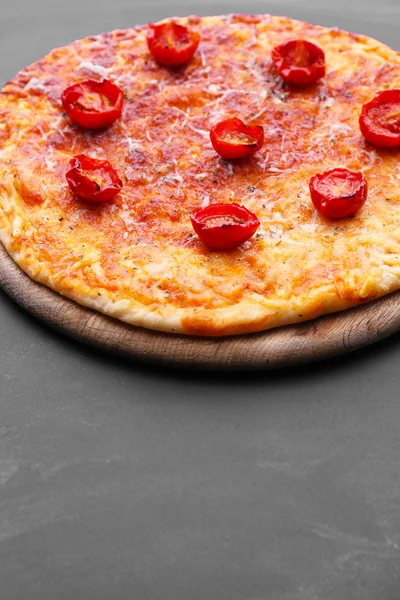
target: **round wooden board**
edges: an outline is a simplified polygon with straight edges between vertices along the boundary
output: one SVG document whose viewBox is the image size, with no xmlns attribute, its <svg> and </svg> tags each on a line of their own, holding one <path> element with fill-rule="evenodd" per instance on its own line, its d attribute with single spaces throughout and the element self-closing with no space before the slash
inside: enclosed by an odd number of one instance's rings
<svg viewBox="0 0 400 600">
<path fill-rule="evenodd" d="M 315 361 L 346 353 L 378 341 L 400 330 L 400 291 L 350 310 L 321 317 L 315 320 L 254 334 L 221 338 L 203 338 L 169 334 L 147 330 L 129 325 L 86 308 L 32 280 L 17 266 L 0 243 L 0 285 L 6 293 L 25 309 L 52 327 L 80 341 L 127 358 L 186 367 L 219 370 L 236 369 L 271 369 Z"/>
</svg>

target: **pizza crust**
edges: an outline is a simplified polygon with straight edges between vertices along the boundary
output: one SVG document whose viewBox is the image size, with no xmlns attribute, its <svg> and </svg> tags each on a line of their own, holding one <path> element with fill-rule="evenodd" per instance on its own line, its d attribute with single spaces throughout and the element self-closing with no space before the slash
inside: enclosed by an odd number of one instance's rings
<svg viewBox="0 0 400 600">
<path fill-rule="evenodd" d="M 55 50 L 7 83 L 0 98 L 3 125 L 0 158 L 0 239 L 17 264 L 32 278 L 83 305 L 136 326 L 173 333 L 207 336 L 233 335 L 268 329 L 338 311 L 389 293 L 400 287 L 400 208 L 398 152 L 373 149 L 365 143 L 357 127 L 360 105 L 385 87 L 400 87 L 400 63 L 398 54 L 370 38 L 279 17 L 234 15 L 218 17 L 180 19 L 198 30 L 205 41 L 189 74 L 179 79 L 147 58 L 144 27 L 92 37 Z M 61 113 L 59 95 L 69 82 L 89 75 L 95 77 L 108 76 L 134 96 L 125 103 L 125 116 L 112 130 L 97 137 L 76 130 Z M 258 234 L 233 252 L 213 252 L 203 247 L 191 230 L 189 214 L 197 205 L 216 201 L 238 201 L 257 214 L 262 224 Z M 322 168 L 340 166 L 363 171 L 370 185 L 367 203 L 355 218 L 331 222 L 316 214 L 309 199 L 308 178 Z M 99 158 L 113 157 L 113 165 L 128 180 L 117 201 L 107 206 L 88 208 L 72 199 L 63 175 L 69 157 L 83 150 Z M 327 78 L 310 91 L 295 92 L 281 85 L 272 72 L 268 58 L 271 45 L 300 35 L 319 43 L 327 54 Z M 218 159 L 206 138 L 212 121 L 247 110 L 267 131 L 265 148 L 250 163 L 230 164 Z M 225 43 L 233 60 L 231 65 L 214 51 Z M 250 59 L 242 47 L 255 41 Z M 234 59 L 246 69 L 235 69 Z M 137 58 L 129 64 L 128 56 Z M 165 140 L 160 150 L 158 140 Z"/>
</svg>

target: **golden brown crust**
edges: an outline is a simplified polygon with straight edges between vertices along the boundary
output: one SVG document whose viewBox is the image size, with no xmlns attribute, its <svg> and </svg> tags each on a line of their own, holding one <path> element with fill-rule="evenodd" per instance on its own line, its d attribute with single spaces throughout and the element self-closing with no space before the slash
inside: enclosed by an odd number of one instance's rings
<svg viewBox="0 0 400 600">
<path fill-rule="evenodd" d="M 260 15 L 230 15 L 222 17 L 191 17 L 179 20 L 199 31 L 202 40 L 194 59 L 184 68 L 173 72 L 157 65 L 148 54 L 143 27 L 91 37 L 56 50 L 24 70 L 5 86 L 0 97 L 0 239 L 15 260 L 30 276 L 82 304 L 136 325 L 165 331 L 212 336 L 244 333 L 309 319 L 375 298 L 400 287 L 400 234 L 399 151 L 372 149 L 359 133 L 358 118 L 361 105 L 382 89 L 400 87 L 399 54 L 371 38 L 283 18 Z M 86 133 L 75 127 L 62 112 L 60 94 L 67 85 L 85 78 L 100 79 L 107 77 L 125 90 L 123 117 L 104 132 Z M 191 230 L 189 214 L 201 204 L 236 201 L 256 213 L 262 224 L 256 236 L 232 252 L 213 252 L 204 247 Z M 307 183 L 314 173 L 337 166 L 364 171 L 370 189 L 367 203 L 355 218 L 331 222 L 318 215 L 310 202 Z M 82 152 L 110 160 L 124 181 L 124 188 L 112 204 L 88 207 L 74 199 L 63 176 L 70 157 Z M 316 41 L 325 51 L 328 75 L 313 87 L 301 90 L 288 89 L 275 74 L 270 59 L 270 48 L 296 36 Z M 212 149 L 207 132 L 216 121 L 238 115 L 248 122 L 265 126 L 266 146 L 250 159 L 232 164 L 222 161 Z"/>
</svg>

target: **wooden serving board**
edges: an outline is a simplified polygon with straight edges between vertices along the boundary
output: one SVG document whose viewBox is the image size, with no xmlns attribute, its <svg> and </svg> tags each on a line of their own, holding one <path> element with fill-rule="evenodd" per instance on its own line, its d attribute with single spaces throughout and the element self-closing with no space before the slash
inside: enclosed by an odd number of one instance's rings
<svg viewBox="0 0 400 600">
<path fill-rule="evenodd" d="M 287 326 L 260 333 L 220 338 L 202 338 L 156 332 L 129 325 L 82 306 L 42 285 L 33 281 L 17 266 L 0 243 L 0 285 L 6 293 L 25 309 L 55 329 L 92 346 L 129 358 L 184 367 L 219 370 L 236 369 L 271 369 L 315 361 L 346 353 L 376 342 L 400 330 L 400 291 L 352 309 L 299 324 Z"/>
</svg>

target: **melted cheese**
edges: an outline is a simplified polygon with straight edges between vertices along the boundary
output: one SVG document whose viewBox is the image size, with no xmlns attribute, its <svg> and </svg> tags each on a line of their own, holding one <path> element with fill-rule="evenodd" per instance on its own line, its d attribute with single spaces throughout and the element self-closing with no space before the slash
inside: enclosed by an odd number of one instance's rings
<svg viewBox="0 0 400 600">
<path fill-rule="evenodd" d="M 96 64 L 91 61 L 87 60 L 88 61 L 82 61 L 77 67 L 78 70 L 85 70 L 100 76 L 101 77 L 106 79 L 109 75 L 110 69 L 103 67 L 102 65 Z"/>
<path fill-rule="evenodd" d="M 397 54 L 375 40 L 284 18 L 256 15 L 182 19 L 201 34 L 200 48 L 188 65 L 177 72 L 157 65 L 149 55 L 146 42 L 146 27 L 108 33 L 72 43 L 21 71 L 5 88 L 0 100 L 3 122 L 0 129 L 0 238 L 19 265 L 32 277 L 83 304 L 133 324 L 173 332 L 213 336 L 256 331 L 342 309 L 400 288 L 400 171 L 397 152 L 370 148 L 358 131 L 359 107 L 386 86 L 400 87 L 400 62 Z M 76 128 L 63 113 L 58 99 L 67 84 L 86 77 L 113 80 L 125 90 L 123 116 L 105 131 L 90 133 Z M 190 212 L 217 202 L 238 202 L 257 214 L 261 224 L 254 238 L 231 252 L 214 252 L 204 247 L 191 228 Z M 338 166 L 364 171 L 369 187 L 368 201 L 355 218 L 333 222 L 320 217 L 311 203 L 308 186 L 311 175 Z M 64 178 L 70 158 L 80 152 L 111 161 L 125 187 L 112 203 L 89 207 L 73 197 Z M 325 49 L 327 76 L 315 85 L 303 90 L 287 88 L 273 70 L 270 55 L 272 47 L 295 37 L 310 39 Z M 217 121 L 234 116 L 265 128 L 265 146 L 254 156 L 244 161 L 223 162 L 212 148 L 208 132 Z"/>
</svg>

